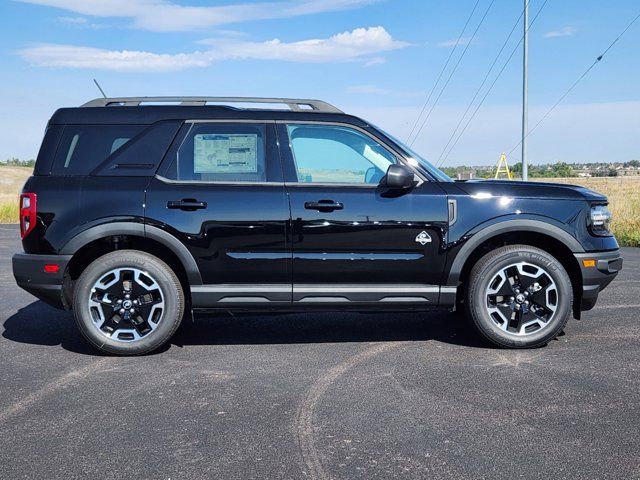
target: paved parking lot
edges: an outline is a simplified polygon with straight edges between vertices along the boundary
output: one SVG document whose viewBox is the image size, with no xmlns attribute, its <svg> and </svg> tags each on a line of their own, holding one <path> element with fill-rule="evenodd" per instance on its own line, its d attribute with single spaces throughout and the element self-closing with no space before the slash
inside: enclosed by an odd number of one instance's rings
<svg viewBox="0 0 640 480">
<path fill-rule="evenodd" d="M 16 226 L 0 226 L 0 478 L 121 478 L 224 479 L 553 478 L 640 478 L 640 334 L 640 251 L 624 249 L 625 269 L 602 296 L 596 309 L 569 323 L 565 335 L 543 348 L 526 351 L 495 350 L 482 343 L 450 313 L 364 315 L 330 314 L 204 318 L 180 332 L 169 349 L 138 359 L 99 356 L 83 342 L 70 314 L 46 306 L 14 285 L 9 257 L 20 248 Z"/>
</svg>

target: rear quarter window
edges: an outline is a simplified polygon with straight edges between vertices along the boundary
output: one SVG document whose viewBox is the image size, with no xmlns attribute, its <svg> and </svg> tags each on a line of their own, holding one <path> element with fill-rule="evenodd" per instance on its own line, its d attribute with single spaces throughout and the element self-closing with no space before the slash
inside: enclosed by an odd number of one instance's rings
<svg viewBox="0 0 640 480">
<path fill-rule="evenodd" d="M 52 171 L 53 175 L 87 175 L 91 172 L 110 155 L 119 149 L 123 147 L 146 127 L 142 125 L 66 125 L 55 156 Z"/>
<path fill-rule="evenodd" d="M 64 125 L 48 125 L 39 151 L 34 169 L 34 175 L 50 175 L 56 150 L 64 130 Z"/>
</svg>

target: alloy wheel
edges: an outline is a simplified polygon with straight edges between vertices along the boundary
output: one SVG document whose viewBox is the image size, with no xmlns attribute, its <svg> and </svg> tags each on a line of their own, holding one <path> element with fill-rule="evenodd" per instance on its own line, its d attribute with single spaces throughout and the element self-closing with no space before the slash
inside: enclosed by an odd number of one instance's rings
<svg viewBox="0 0 640 480">
<path fill-rule="evenodd" d="M 94 284 L 89 294 L 88 305 L 93 326 L 102 334 L 110 339 L 122 342 L 133 342 L 144 338 L 156 329 L 162 319 L 164 311 L 164 293 L 158 283 L 149 273 L 136 268 L 123 267 L 110 270 L 101 276 Z"/>
<path fill-rule="evenodd" d="M 486 289 L 486 305 L 489 315 L 496 326 L 507 333 L 518 336 L 525 336 L 535 334 L 546 328 L 554 317 L 559 301 L 559 294 L 557 286 L 549 273 L 541 267 L 527 262 L 517 262 L 502 268 L 493 276 Z"/>
</svg>

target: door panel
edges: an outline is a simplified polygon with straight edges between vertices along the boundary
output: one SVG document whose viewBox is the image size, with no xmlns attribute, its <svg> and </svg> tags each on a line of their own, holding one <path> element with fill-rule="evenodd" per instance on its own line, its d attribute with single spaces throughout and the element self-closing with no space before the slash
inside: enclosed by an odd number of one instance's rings
<svg viewBox="0 0 640 480">
<path fill-rule="evenodd" d="M 443 236 L 448 221 L 446 198 L 436 183 L 424 183 L 411 191 L 400 195 L 383 188 L 344 187 L 288 185 L 292 216 L 293 284 L 439 284 L 444 264 Z M 343 209 L 324 212 L 305 208 L 305 203 L 314 202 L 322 199 L 335 201 L 343 205 Z M 416 240 L 422 232 L 426 233 L 424 245 Z"/>
<path fill-rule="evenodd" d="M 187 247 L 196 260 L 205 284 L 232 283 L 290 283 L 288 268 L 290 254 L 285 239 L 285 228 L 290 216 L 283 186 L 182 185 L 154 179 L 148 189 L 146 214 L 148 222 L 162 227 L 179 238 Z M 167 202 L 190 198 L 207 204 L 206 208 L 193 211 L 167 208 Z"/>
<path fill-rule="evenodd" d="M 440 282 L 445 260 L 444 243 L 448 222 L 447 197 L 436 182 L 421 182 L 409 190 L 394 190 L 378 185 L 389 164 L 400 162 L 397 156 L 377 141 L 345 125 L 326 125 L 302 126 L 278 124 L 278 130 L 291 212 L 291 242 L 293 254 L 293 300 L 300 302 L 398 302 L 437 302 Z M 327 145 L 331 141 L 342 145 Z"/>
<path fill-rule="evenodd" d="M 256 147 L 252 126 L 210 123 L 204 126 L 184 127 L 181 137 L 170 150 L 166 161 L 169 165 L 149 184 L 146 202 L 146 218 L 148 222 L 164 228 L 184 243 L 194 257 L 200 270 L 204 285 L 192 289 L 195 306 L 212 307 L 221 304 L 229 308 L 235 304 L 274 302 L 291 302 L 291 256 L 286 234 L 290 216 L 272 124 L 259 125 L 258 143 L 264 145 Z M 212 167 L 206 165 L 206 161 L 219 162 Z M 252 165 L 254 155 L 259 157 L 256 165 Z M 188 180 L 191 174 L 197 180 Z"/>
</svg>

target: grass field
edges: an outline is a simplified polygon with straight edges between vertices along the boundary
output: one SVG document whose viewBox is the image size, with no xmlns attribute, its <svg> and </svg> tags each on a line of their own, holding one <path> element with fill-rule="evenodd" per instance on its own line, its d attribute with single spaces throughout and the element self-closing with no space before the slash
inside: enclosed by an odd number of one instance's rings
<svg viewBox="0 0 640 480">
<path fill-rule="evenodd" d="M 612 229 L 619 243 L 623 246 L 640 247 L 640 176 L 621 176 L 623 177 L 579 178 L 560 178 L 538 179 L 544 181 L 581 185 L 608 196 L 609 202 L 609 209 L 613 212 Z"/>
<path fill-rule="evenodd" d="M 613 216 L 612 228 L 620 244 L 626 246 L 640 246 L 640 176 L 636 177 L 581 178 L 564 178 L 538 179 L 544 181 L 582 185 L 608 196 Z M 31 168 L 8 166 L 0 166 L 0 223 L 16 223 L 18 219 L 18 195 L 26 179 L 31 173 Z"/>
<path fill-rule="evenodd" d="M 32 167 L 4 166 L 0 166 L 0 223 L 18 223 L 18 195 L 22 188 L 27 178 L 31 175 Z"/>
</svg>

